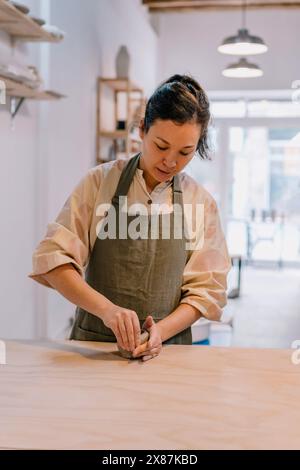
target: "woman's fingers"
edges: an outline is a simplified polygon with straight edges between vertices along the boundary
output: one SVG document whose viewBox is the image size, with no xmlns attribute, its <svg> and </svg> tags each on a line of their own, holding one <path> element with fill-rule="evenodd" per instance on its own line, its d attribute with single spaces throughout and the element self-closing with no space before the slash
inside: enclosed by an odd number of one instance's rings
<svg viewBox="0 0 300 470">
<path fill-rule="evenodd" d="M 124 309 L 120 309 L 116 315 L 115 329 L 118 343 L 124 349 L 132 352 L 133 357 L 149 356 L 149 358 L 158 355 L 162 349 L 161 338 L 157 329 L 156 331 L 156 325 L 152 317 L 148 316 L 143 326 L 149 326 L 150 340 L 144 344 L 140 344 L 141 339 L 140 338 L 141 332 L 139 319 L 135 311 Z"/>
<path fill-rule="evenodd" d="M 126 331 L 127 341 L 128 346 L 130 351 L 133 351 L 135 348 L 135 341 L 134 330 L 132 320 L 132 318 L 128 316 L 126 316 L 124 322 Z"/>
<path fill-rule="evenodd" d="M 140 334 L 141 332 L 139 320 L 136 312 L 129 310 L 125 309 L 121 309 L 117 312 L 116 319 L 114 329 L 119 332 L 119 336 L 121 337 L 121 342 L 117 339 L 118 342 L 122 348 L 129 351 L 133 351 L 140 343 Z"/>
<path fill-rule="evenodd" d="M 153 348 L 149 348 L 149 344 L 148 347 L 146 342 L 145 345 L 141 345 L 136 352 L 134 352 L 133 356 L 136 357 L 143 357 L 147 356 L 158 355 L 161 351 L 162 350 L 161 346 L 158 346 Z"/>
<path fill-rule="evenodd" d="M 114 333 L 116 337 L 117 342 L 120 346 L 121 348 L 125 349 L 125 346 L 123 342 L 122 336 L 119 329 L 118 324 L 117 324 L 114 330 Z"/>
<path fill-rule="evenodd" d="M 154 321 L 152 316 L 150 315 L 149 314 L 143 324 L 142 328 L 146 330 L 148 330 L 154 325 Z"/>
<path fill-rule="evenodd" d="M 131 351 L 140 344 L 140 336 L 141 332 L 140 323 L 138 316 L 136 312 L 132 310 L 124 308 L 114 304 L 111 304 L 111 307 L 106 311 L 105 315 L 101 317 L 106 327 L 110 328 L 115 335 L 118 343 L 122 348 L 126 350 Z"/>
<path fill-rule="evenodd" d="M 145 351 L 144 350 L 144 355 L 151 355 L 155 354 L 156 355 L 160 353 L 161 349 L 160 347 L 156 347 L 156 348 L 149 349 Z"/>
<path fill-rule="evenodd" d="M 148 348 L 148 344 L 147 342 L 137 347 L 133 352 L 133 357 L 138 357 L 143 354 L 144 354 L 144 350 L 145 352 Z"/>
<path fill-rule="evenodd" d="M 162 347 L 161 341 L 155 336 L 157 335 L 153 335 L 146 344 L 147 347 L 148 348 L 144 349 L 143 354 L 146 355 L 158 354 L 161 351 Z"/>
<path fill-rule="evenodd" d="M 133 325 L 134 333 L 135 344 L 133 349 L 139 346 L 140 344 L 140 338 L 141 332 L 140 323 L 137 315 L 134 311 L 133 321 Z"/>
<path fill-rule="evenodd" d="M 118 327 L 122 341 L 123 344 L 121 345 L 123 348 L 124 349 L 129 350 L 129 346 L 127 338 L 127 334 L 125 325 L 124 320 L 123 322 L 122 319 L 118 322 Z"/>
</svg>

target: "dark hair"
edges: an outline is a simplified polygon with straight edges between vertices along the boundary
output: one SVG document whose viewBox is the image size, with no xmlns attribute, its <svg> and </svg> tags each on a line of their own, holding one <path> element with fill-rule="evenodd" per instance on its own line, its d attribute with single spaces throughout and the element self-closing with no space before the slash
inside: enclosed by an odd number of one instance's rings
<svg viewBox="0 0 300 470">
<path fill-rule="evenodd" d="M 176 74 L 165 81 L 156 89 L 148 101 L 146 108 L 144 122 L 144 127 L 146 134 L 157 119 L 166 120 L 170 120 L 176 123 L 181 124 L 193 121 L 201 125 L 202 130 L 200 139 L 197 146 L 197 150 L 201 158 L 205 159 L 209 158 L 208 127 L 211 118 L 208 99 L 206 93 L 197 81 L 189 76 Z"/>
</svg>

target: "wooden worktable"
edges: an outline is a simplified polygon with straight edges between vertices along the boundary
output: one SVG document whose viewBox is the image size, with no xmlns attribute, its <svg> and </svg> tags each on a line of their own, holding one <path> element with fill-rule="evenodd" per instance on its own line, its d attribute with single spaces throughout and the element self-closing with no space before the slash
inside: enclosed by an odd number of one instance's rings
<svg viewBox="0 0 300 470">
<path fill-rule="evenodd" d="M 207 449 L 300 448 L 300 366 L 291 364 L 291 350 L 217 348 L 201 346 L 165 346 L 160 356 L 145 363 L 120 358 L 114 344 L 70 341 L 38 343 L 17 341 L 7 343 L 7 365 L 0 365 L 0 448 L 5 449 Z"/>
</svg>

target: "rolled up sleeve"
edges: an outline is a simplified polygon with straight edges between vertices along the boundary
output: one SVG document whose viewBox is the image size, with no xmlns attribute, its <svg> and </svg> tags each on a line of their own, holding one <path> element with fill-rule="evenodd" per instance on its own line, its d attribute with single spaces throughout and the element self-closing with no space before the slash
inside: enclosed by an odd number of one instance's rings
<svg viewBox="0 0 300 470">
<path fill-rule="evenodd" d="M 90 252 L 90 246 L 89 237 L 92 213 L 95 201 L 95 178 L 91 170 L 81 181 L 74 190 L 65 203 L 56 219 L 53 223 L 48 224 L 45 237 L 38 245 L 33 254 L 32 260 L 33 266 L 33 270 L 29 275 L 30 278 L 48 287 L 51 287 L 43 276 L 43 275 L 57 267 L 62 265 L 71 263 L 82 276 L 83 274 L 85 265 L 87 264 Z"/>
<path fill-rule="evenodd" d="M 183 277 L 182 292 L 181 303 L 186 303 L 195 307 L 207 319 L 216 321 L 220 320 L 222 313 L 222 308 L 226 305 L 227 299 L 226 293 L 227 285 L 227 277 L 228 273 L 231 268 L 231 261 L 228 253 L 227 246 L 221 226 L 220 220 L 216 203 L 212 197 L 206 201 L 204 211 L 204 237 L 201 249 L 192 251 L 184 270 Z"/>
</svg>

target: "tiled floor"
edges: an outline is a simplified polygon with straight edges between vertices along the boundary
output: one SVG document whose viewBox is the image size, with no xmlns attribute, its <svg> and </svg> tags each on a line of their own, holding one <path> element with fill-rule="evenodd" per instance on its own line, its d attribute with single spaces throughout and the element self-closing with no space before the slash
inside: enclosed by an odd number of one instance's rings
<svg viewBox="0 0 300 470">
<path fill-rule="evenodd" d="M 228 301 L 228 305 L 224 310 L 224 321 L 232 320 L 232 327 L 225 325 L 211 324 L 210 341 L 212 345 L 221 346 L 252 347 L 281 348 L 290 348 L 293 340 L 300 340 L 300 270 L 284 269 L 267 270 L 253 267 L 245 267 L 242 274 L 242 292 L 240 298 Z"/>
</svg>

